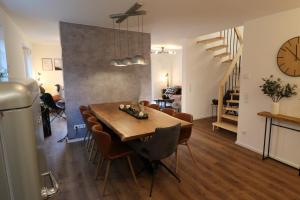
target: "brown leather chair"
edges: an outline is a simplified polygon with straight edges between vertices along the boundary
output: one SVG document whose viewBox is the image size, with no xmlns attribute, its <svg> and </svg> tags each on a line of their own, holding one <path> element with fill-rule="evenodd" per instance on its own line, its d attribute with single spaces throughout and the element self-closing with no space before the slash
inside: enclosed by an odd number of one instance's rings
<svg viewBox="0 0 300 200">
<path fill-rule="evenodd" d="M 175 112 L 175 110 L 171 108 L 165 108 L 161 110 L 163 112 L 169 115 L 173 116 Z"/>
<path fill-rule="evenodd" d="M 99 171 L 101 170 L 102 165 L 105 160 L 108 161 L 107 163 L 105 175 L 104 184 L 102 193 L 104 196 L 106 186 L 111 164 L 111 161 L 121 158 L 126 157 L 135 183 L 137 183 L 136 177 L 131 163 L 130 154 L 134 152 L 124 143 L 120 141 L 112 140 L 111 135 L 107 133 L 102 131 L 102 127 L 98 125 L 96 125 L 92 127 L 92 132 L 95 138 L 96 144 L 102 156 L 97 165 L 96 178 L 97 179 Z"/>
<path fill-rule="evenodd" d="M 160 110 L 160 106 L 156 104 L 151 104 L 146 107 L 148 107 L 158 110 Z"/>
<path fill-rule="evenodd" d="M 80 105 L 82 106 L 79 106 L 80 113 L 81 113 L 82 115 L 83 111 L 88 111 L 89 110 L 87 106 L 86 106 Z"/>
<path fill-rule="evenodd" d="M 90 133 L 88 128 L 87 119 L 90 117 L 94 117 L 94 115 L 89 111 L 83 111 L 82 113 L 82 117 L 84 122 L 86 126 L 86 133 L 84 139 L 84 143 L 89 140 Z"/>
<path fill-rule="evenodd" d="M 95 125 L 97 125 L 102 128 L 100 129 L 103 130 L 103 128 L 101 124 L 97 119 L 96 117 L 92 116 L 87 119 L 87 128 L 90 134 L 88 143 L 87 148 L 89 153 L 90 151 L 89 157 L 89 161 L 90 161 L 94 152 L 95 148 L 95 138 L 92 131 L 92 127 Z"/>
<path fill-rule="evenodd" d="M 190 139 L 192 132 L 192 126 L 188 127 L 182 127 L 180 133 L 177 150 L 176 151 L 176 173 L 178 170 L 178 149 L 179 145 L 186 145 L 188 149 L 192 159 L 195 165 L 196 165 L 196 161 L 193 155 L 190 147 L 188 143 L 189 138 Z M 193 116 L 189 114 L 185 113 L 174 113 L 174 117 L 188 122 L 193 123 Z"/>
<path fill-rule="evenodd" d="M 146 100 L 143 100 L 138 103 L 140 104 L 144 104 L 142 105 L 146 106 L 150 105 L 150 102 Z"/>
</svg>

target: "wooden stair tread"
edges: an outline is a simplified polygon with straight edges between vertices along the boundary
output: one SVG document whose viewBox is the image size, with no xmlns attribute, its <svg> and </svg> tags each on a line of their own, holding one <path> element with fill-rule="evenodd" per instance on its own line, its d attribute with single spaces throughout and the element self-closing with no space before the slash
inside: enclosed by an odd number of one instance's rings
<svg viewBox="0 0 300 200">
<path fill-rule="evenodd" d="M 223 40 L 225 38 L 223 37 L 214 37 L 216 38 L 212 38 L 203 40 L 197 41 L 198 45 L 200 43 L 207 44 L 212 43 Z"/>
<path fill-rule="evenodd" d="M 225 102 L 230 103 L 239 103 L 239 100 L 228 100 Z"/>
<path fill-rule="evenodd" d="M 228 119 L 234 121 L 238 122 L 236 121 L 238 121 L 238 116 L 226 114 L 224 114 L 223 113 L 222 118 Z"/>
<path fill-rule="evenodd" d="M 226 106 L 225 105 L 224 110 L 233 111 L 239 111 L 239 108 L 237 107 L 230 107 Z"/>
<path fill-rule="evenodd" d="M 234 60 L 231 59 L 227 59 L 229 60 L 222 61 L 222 63 L 230 63 Z"/>
<path fill-rule="evenodd" d="M 219 45 L 217 46 L 212 47 L 205 49 L 208 51 L 217 51 L 228 47 L 228 45 Z"/>
<path fill-rule="evenodd" d="M 225 57 L 232 55 L 231 54 L 227 52 L 223 53 L 215 55 L 213 56 L 216 57 L 222 58 Z"/>
<path fill-rule="evenodd" d="M 225 129 L 232 132 L 237 133 L 237 125 L 232 124 L 224 122 L 214 122 L 213 125 L 214 126 L 224 129 Z"/>
</svg>

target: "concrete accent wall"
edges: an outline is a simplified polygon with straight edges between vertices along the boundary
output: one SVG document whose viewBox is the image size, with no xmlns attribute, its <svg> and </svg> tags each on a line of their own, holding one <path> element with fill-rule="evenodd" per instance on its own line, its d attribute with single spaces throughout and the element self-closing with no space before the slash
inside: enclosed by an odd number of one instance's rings
<svg viewBox="0 0 300 200">
<path fill-rule="evenodd" d="M 81 137 L 85 130 L 81 130 L 78 134 L 74 130 L 74 125 L 83 123 L 78 109 L 79 105 L 85 105 L 97 103 L 124 101 L 137 101 L 140 99 L 151 99 L 151 75 L 150 52 L 150 34 L 145 33 L 129 32 L 128 36 L 130 41 L 129 50 L 129 57 L 141 52 L 141 42 L 143 37 L 143 53 L 146 58 L 148 65 L 144 66 L 115 67 L 110 65 L 110 60 L 115 57 L 114 44 L 114 33 L 113 29 L 91 26 L 60 22 L 60 29 L 63 63 L 64 67 L 63 72 L 65 91 L 66 109 L 68 129 L 68 138 L 74 138 Z M 126 31 L 121 31 L 120 34 L 116 34 L 117 42 L 121 42 L 121 57 L 126 57 L 128 52 L 127 49 L 127 42 Z M 120 54 L 119 47 L 116 55 Z"/>
</svg>

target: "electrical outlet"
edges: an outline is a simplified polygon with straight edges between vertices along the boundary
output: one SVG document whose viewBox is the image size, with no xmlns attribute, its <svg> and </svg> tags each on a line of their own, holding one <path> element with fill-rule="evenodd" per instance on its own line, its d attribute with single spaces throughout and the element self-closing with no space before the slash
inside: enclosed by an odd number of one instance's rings
<svg viewBox="0 0 300 200">
<path fill-rule="evenodd" d="M 79 125 L 74 125 L 74 130 L 78 129 L 82 129 L 86 127 L 86 125 L 84 124 L 77 124 Z"/>
</svg>

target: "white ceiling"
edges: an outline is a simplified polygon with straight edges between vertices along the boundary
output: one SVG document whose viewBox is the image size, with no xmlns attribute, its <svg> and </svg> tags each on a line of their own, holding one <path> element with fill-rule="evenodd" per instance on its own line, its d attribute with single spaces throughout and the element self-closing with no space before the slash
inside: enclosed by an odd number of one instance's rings
<svg viewBox="0 0 300 200">
<path fill-rule="evenodd" d="M 157 44 L 161 43 L 178 44 L 180 40 L 184 38 L 197 36 L 203 34 L 209 33 L 233 26 L 243 24 L 244 21 L 285 10 L 300 7 L 300 0 L 145 0 L 140 2 L 144 4 L 143 8 L 148 12 L 144 21 L 145 27 L 145 31 L 152 33 L 152 42 Z M 112 14 L 126 11 L 136 0 L 0 0 L 0 3 L 9 14 L 13 17 L 16 22 L 23 30 L 28 37 L 35 43 L 59 43 L 59 33 L 58 22 L 62 21 L 106 27 L 112 27 L 112 22 L 108 16 Z M 135 24 L 132 18 L 130 27 L 133 29 Z"/>
</svg>

